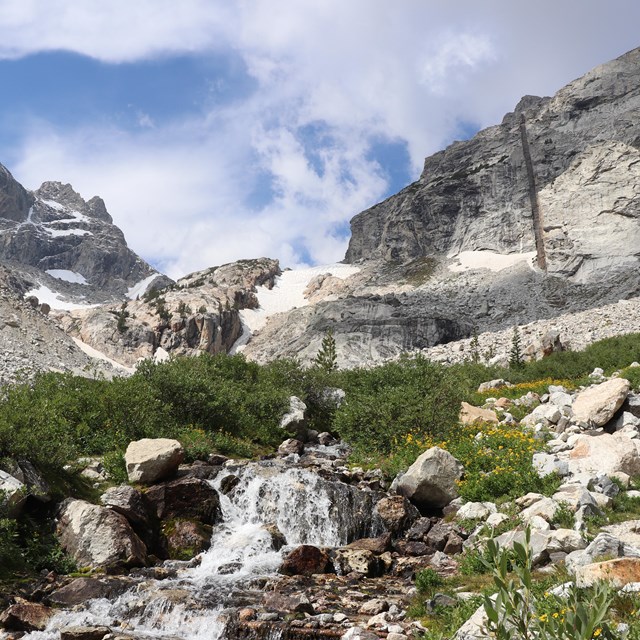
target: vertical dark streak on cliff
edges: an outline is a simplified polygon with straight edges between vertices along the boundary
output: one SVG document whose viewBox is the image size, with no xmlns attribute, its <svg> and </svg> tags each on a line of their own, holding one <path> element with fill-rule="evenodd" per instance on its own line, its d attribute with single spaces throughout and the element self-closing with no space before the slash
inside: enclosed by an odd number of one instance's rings
<svg viewBox="0 0 640 640">
<path fill-rule="evenodd" d="M 525 118 L 523 114 L 520 117 L 520 132 L 529 185 L 529 195 L 533 218 L 533 225 L 537 256 L 537 263 L 539 268 L 546 271 L 546 259 L 543 234 L 543 229 L 542 216 L 539 206 L 535 176 L 529 145 Z"/>
</svg>

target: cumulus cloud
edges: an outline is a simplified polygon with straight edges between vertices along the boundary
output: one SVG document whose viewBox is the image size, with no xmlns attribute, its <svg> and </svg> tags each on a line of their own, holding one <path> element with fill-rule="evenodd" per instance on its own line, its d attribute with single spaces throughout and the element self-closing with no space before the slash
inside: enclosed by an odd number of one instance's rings
<svg viewBox="0 0 640 640">
<path fill-rule="evenodd" d="M 0 6 L 0 57 L 16 57 L 60 48 L 114 64 L 180 54 L 239 56 L 255 86 L 233 105 L 205 104 L 200 114 L 178 117 L 162 126 L 140 112 L 135 133 L 102 125 L 57 129 L 47 122 L 29 122 L 13 172 L 30 186 L 51 178 L 72 182 L 86 197 L 100 193 L 134 249 L 162 265 L 173 275 L 243 257 L 270 255 L 290 265 L 309 259 L 320 263 L 342 259 L 347 242 L 342 229 L 354 214 L 385 196 L 389 182 L 371 147 L 380 140 L 407 145 L 411 175 L 418 176 L 424 159 L 473 125 L 484 126 L 497 122 L 526 93 L 549 94 L 595 65 L 636 46 L 640 7 L 635 0 L 540 1 L 534 6 L 500 0 L 459 0 L 408 0 L 396 5 L 383 0 L 238 0 L 135 1 L 5 0 Z M 264 192 L 255 202 L 250 195 L 262 188 Z"/>
</svg>

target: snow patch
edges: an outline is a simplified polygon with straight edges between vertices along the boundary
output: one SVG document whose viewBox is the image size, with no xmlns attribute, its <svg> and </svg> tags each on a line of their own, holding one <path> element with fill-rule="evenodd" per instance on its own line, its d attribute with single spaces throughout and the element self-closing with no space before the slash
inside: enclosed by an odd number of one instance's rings
<svg viewBox="0 0 640 640">
<path fill-rule="evenodd" d="M 44 229 L 49 235 L 53 237 L 68 236 L 78 236 L 93 235 L 93 233 L 87 230 L 81 229 L 65 229 L 67 230 L 52 229 L 44 227 Z"/>
<path fill-rule="evenodd" d="M 40 199 L 41 202 L 54 210 L 63 212 L 67 210 L 67 208 L 63 205 L 55 201 L 46 199 Z"/>
<path fill-rule="evenodd" d="M 269 317 L 277 313 L 285 312 L 295 308 L 306 306 L 310 303 L 304 296 L 304 292 L 310 281 L 318 275 L 329 274 L 340 279 L 344 279 L 360 271 L 359 267 L 346 264 L 334 264 L 286 271 L 276 279 L 274 287 L 270 290 L 265 286 L 256 287 L 259 304 L 259 309 L 247 309 L 239 311 L 244 332 L 233 346 L 230 352 L 235 353 L 242 350 L 249 340 L 252 334 L 264 327 Z"/>
<path fill-rule="evenodd" d="M 474 269 L 486 269 L 495 272 L 511 267 L 521 262 L 531 262 L 536 256 L 536 251 L 530 252 L 506 254 L 501 254 L 491 251 L 464 251 L 455 256 L 449 256 L 458 261 L 458 264 L 449 265 L 449 269 L 454 272 L 462 272 Z"/>
<path fill-rule="evenodd" d="M 39 302 L 48 304 L 53 310 L 64 310 L 85 309 L 100 306 L 96 304 L 87 304 L 75 303 L 64 300 L 59 293 L 53 291 L 44 285 L 40 285 L 40 287 L 29 291 L 25 294 L 25 298 L 32 296 L 37 297 Z"/>
<path fill-rule="evenodd" d="M 53 277 L 67 282 L 80 284 L 85 285 L 89 284 L 85 278 L 85 277 L 78 273 L 70 270 L 58 269 L 50 269 L 45 272 Z"/>
<path fill-rule="evenodd" d="M 138 297 L 143 295 L 147 290 L 150 285 L 160 274 L 154 273 L 136 284 L 129 288 L 127 292 L 127 297 L 132 300 L 134 300 Z"/>
<path fill-rule="evenodd" d="M 79 348 L 87 355 L 93 358 L 109 363 L 116 368 L 131 374 L 135 372 L 134 368 L 127 367 L 116 361 L 110 358 L 103 353 L 93 347 L 74 337 L 72 339 Z"/>
</svg>

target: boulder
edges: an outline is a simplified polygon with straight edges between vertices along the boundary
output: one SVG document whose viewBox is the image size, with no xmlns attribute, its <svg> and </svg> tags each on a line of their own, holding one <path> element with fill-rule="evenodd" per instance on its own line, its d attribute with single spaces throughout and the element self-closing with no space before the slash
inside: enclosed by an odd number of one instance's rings
<svg viewBox="0 0 640 640">
<path fill-rule="evenodd" d="M 100 498 L 102 505 L 124 515 L 130 523 L 144 527 L 148 526 L 149 522 L 149 515 L 147 509 L 147 505 L 141 492 L 127 484 L 107 489 Z"/>
<path fill-rule="evenodd" d="M 541 499 L 535 502 L 521 512 L 520 516 L 524 522 L 526 522 L 535 516 L 542 517 L 546 522 L 551 522 L 560 506 L 556 500 L 548 497 L 542 497 Z"/>
<path fill-rule="evenodd" d="M 389 496 L 383 498 L 377 502 L 374 508 L 374 514 L 379 517 L 386 529 L 394 533 L 398 533 L 403 531 L 410 527 L 420 516 L 416 508 L 403 496 Z"/>
<path fill-rule="evenodd" d="M 130 443 L 125 453 L 125 460 L 128 477 L 130 482 L 150 484 L 175 474 L 184 457 L 184 451 L 180 443 L 176 440 L 160 438 L 158 439 L 144 439 Z"/>
<path fill-rule="evenodd" d="M 219 497 L 216 491 L 207 481 L 192 477 L 186 477 L 152 486 L 147 489 L 144 495 L 158 519 L 166 521 L 172 519 L 188 519 L 197 520 L 205 524 L 214 524 L 220 520 L 221 516 Z"/>
<path fill-rule="evenodd" d="M 302 441 L 295 439 L 290 438 L 282 442 L 278 449 L 278 454 L 283 456 L 292 455 L 290 454 L 302 455 L 304 452 L 304 445 Z"/>
<path fill-rule="evenodd" d="M 460 507 L 455 517 L 457 521 L 466 519 L 477 520 L 485 520 L 488 516 L 497 512 L 497 508 L 495 504 L 491 502 L 468 502 Z"/>
<path fill-rule="evenodd" d="M 463 424 L 472 424 L 476 422 L 488 422 L 497 424 L 499 420 L 495 411 L 488 409 L 483 409 L 469 404 L 465 402 L 462 402 L 459 417 L 459 421 Z"/>
<path fill-rule="evenodd" d="M 0 627 L 10 631 L 28 632 L 31 631 L 43 631 L 49 620 L 54 614 L 54 610 L 41 604 L 29 602 L 21 602 L 10 606 L 0 614 Z"/>
<path fill-rule="evenodd" d="M 387 533 L 377 538 L 363 538 L 355 541 L 347 545 L 346 549 L 353 550 L 364 550 L 372 552 L 376 554 L 381 554 L 390 549 L 392 536 L 391 533 Z"/>
<path fill-rule="evenodd" d="M 0 470 L 0 507 L 7 512 L 10 517 L 15 517 L 21 510 L 27 496 L 27 488 L 25 484 L 10 474 Z"/>
<path fill-rule="evenodd" d="M 107 627 L 101 626 L 75 626 L 62 629 L 60 633 L 60 640 L 103 640 L 106 636 L 111 634 L 111 630 Z"/>
<path fill-rule="evenodd" d="M 614 476 L 620 472 L 633 476 L 640 474 L 640 443 L 635 439 L 631 439 L 621 432 L 611 434 L 603 433 L 596 436 L 580 435 L 575 438 L 574 447 L 569 454 L 569 470 L 571 474 L 586 473 L 597 475 L 601 473 Z"/>
<path fill-rule="evenodd" d="M 456 481 L 461 478 L 463 471 L 463 465 L 446 451 L 438 447 L 433 447 L 420 455 L 399 480 L 397 486 L 398 492 L 405 496 L 421 509 L 433 508 L 440 509 L 448 504 L 458 496 Z"/>
<path fill-rule="evenodd" d="M 509 387 L 514 386 L 509 382 L 502 379 L 495 379 L 480 384 L 477 390 L 478 393 L 482 393 L 496 389 L 499 389 L 505 387 Z"/>
<path fill-rule="evenodd" d="M 147 550 L 144 544 L 135 533 L 124 516 L 112 510 L 80 500 L 68 499 L 61 505 L 59 522 L 57 528 L 62 547 L 71 555 L 78 565 L 96 568 L 105 568 L 117 566 L 126 566 L 145 565 Z"/>
<path fill-rule="evenodd" d="M 210 547 L 211 531 L 210 527 L 206 527 L 200 522 L 189 520 L 173 520 L 163 528 L 167 556 L 172 559 L 183 560 L 190 560 L 199 553 L 206 550 Z"/>
<path fill-rule="evenodd" d="M 532 556 L 532 561 L 534 566 L 543 564 L 547 561 L 549 556 L 548 549 L 548 544 L 549 540 L 548 533 L 532 531 L 530 540 Z M 525 535 L 525 531 L 521 530 L 513 530 L 496 537 L 494 540 L 499 546 L 509 549 L 513 547 L 514 541 L 524 545 L 526 540 Z"/>
<path fill-rule="evenodd" d="M 130 580 L 119 576 L 97 576 L 93 577 L 84 577 L 78 578 L 56 590 L 48 596 L 48 603 L 66 608 L 70 608 L 83 603 L 89 600 L 98 598 L 113 599 L 127 590 L 131 585 Z"/>
<path fill-rule="evenodd" d="M 340 549 L 335 552 L 335 564 L 340 574 L 345 575 L 353 572 L 372 577 L 376 577 L 384 573 L 384 565 L 371 551 L 360 549 Z"/>
<path fill-rule="evenodd" d="M 575 421 L 593 427 L 600 427 L 608 423 L 627 398 L 630 388 L 630 384 L 628 380 L 621 378 L 614 378 L 587 389 L 576 396 L 573 405 L 573 416 Z"/>
<path fill-rule="evenodd" d="M 640 582 L 640 558 L 628 558 L 624 557 L 577 567 L 575 573 L 575 580 L 578 587 L 588 587 L 599 581 L 606 581 L 618 588 L 625 586 L 626 584 Z"/>
<path fill-rule="evenodd" d="M 310 545 L 302 545 L 292 550 L 286 557 L 281 565 L 280 572 L 286 575 L 310 575 L 326 573 L 333 573 L 333 567 L 328 554 L 317 547 Z"/>
<path fill-rule="evenodd" d="M 279 424 L 280 428 L 289 432 L 290 433 L 299 433 L 304 431 L 305 421 L 305 413 L 307 409 L 306 404 L 301 400 L 295 396 L 291 396 L 289 400 L 289 407 L 288 411 L 281 419 Z"/>
</svg>

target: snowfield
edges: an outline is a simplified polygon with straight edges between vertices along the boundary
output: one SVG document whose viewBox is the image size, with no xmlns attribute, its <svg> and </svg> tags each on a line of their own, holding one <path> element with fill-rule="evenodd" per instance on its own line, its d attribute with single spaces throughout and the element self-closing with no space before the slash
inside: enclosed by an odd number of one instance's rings
<svg viewBox="0 0 640 640">
<path fill-rule="evenodd" d="M 532 262 L 536 256 L 536 252 L 517 253 L 509 254 L 501 254 L 491 251 L 464 251 L 456 256 L 449 256 L 459 261 L 459 264 L 450 265 L 449 269 L 454 272 L 461 272 L 474 269 L 488 269 L 494 272 L 497 272 L 515 265 L 521 262 Z"/>
<path fill-rule="evenodd" d="M 360 271 L 359 267 L 346 264 L 333 264 L 285 271 L 276 280 L 274 286 L 271 290 L 264 286 L 257 287 L 257 295 L 260 306 L 258 309 L 247 309 L 240 311 L 243 328 L 243 333 L 231 349 L 231 354 L 242 350 L 254 332 L 259 331 L 266 323 L 270 316 L 308 305 L 308 301 L 304 296 L 304 292 L 311 280 L 317 276 L 328 273 L 340 279 L 344 279 Z"/>
</svg>

